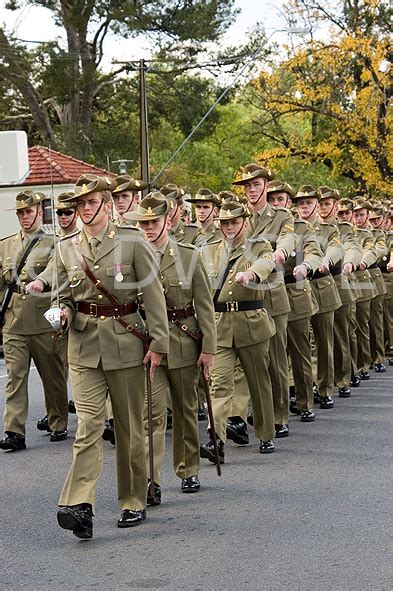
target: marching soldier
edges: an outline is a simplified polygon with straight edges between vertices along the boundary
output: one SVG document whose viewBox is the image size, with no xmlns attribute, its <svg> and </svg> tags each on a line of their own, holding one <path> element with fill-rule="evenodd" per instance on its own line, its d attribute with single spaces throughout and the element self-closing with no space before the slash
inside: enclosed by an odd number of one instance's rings
<svg viewBox="0 0 393 591">
<path fill-rule="evenodd" d="M 43 315 L 50 305 L 50 294 L 30 294 L 25 291 L 26 284 L 34 279 L 48 265 L 54 246 L 53 236 L 45 235 L 41 230 L 44 194 L 26 190 L 17 194 L 15 209 L 21 229 L 18 233 L 5 239 L 0 242 L 0 258 L 2 262 L 1 289 L 3 302 L 2 311 L 4 316 L 3 345 L 7 373 L 6 396 L 4 415 L 4 428 L 6 436 L 0 441 L 0 448 L 13 451 L 25 449 L 25 427 L 28 411 L 28 391 L 27 387 L 31 358 L 33 359 L 43 383 L 50 435 L 50 441 L 57 442 L 67 438 L 68 407 L 66 369 L 63 360 L 65 343 L 64 339 L 57 339 L 55 347 L 52 338 L 52 328 Z"/>
<path fill-rule="evenodd" d="M 377 260 L 375 266 L 369 267 L 369 271 L 377 289 L 377 295 L 371 300 L 370 309 L 370 343 L 371 361 L 374 365 L 374 370 L 377 374 L 385 372 L 384 358 L 385 354 L 384 321 L 384 298 L 387 292 L 387 288 L 383 278 L 380 266 L 384 264 L 384 257 L 387 258 L 388 250 L 384 229 L 384 209 L 382 205 L 378 204 L 370 208 L 369 217 L 370 224 L 377 256 Z"/>
<path fill-rule="evenodd" d="M 263 299 L 266 279 L 274 268 L 271 244 L 260 236 L 246 241 L 245 236 L 247 229 L 249 213 L 245 206 L 235 202 L 223 203 L 219 216 L 222 234 L 222 241 L 205 246 L 203 254 L 214 293 L 217 329 L 217 353 L 211 374 L 211 386 L 212 404 L 217 434 L 220 463 L 224 463 L 227 419 L 230 412 L 234 390 L 234 369 L 236 358 L 240 359 L 248 384 L 253 407 L 254 430 L 260 442 L 260 453 L 272 453 L 275 448 L 273 441 L 275 431 L 273 402 L 269 370 L 269 340 L 275 331 L 274 322 L 264 307 Z M 201 445 L 201 456 L 215 463 L 214 446 L 211 438 L 206 444 Z"/>
<path fill-rule="evenodd" d="M 311 319 L 317 351 L 317 383 L 321 409 L 333 409 L 334 365 L 333 347 L 334 341 L 334 313 L 342 304 L 336 285 L 330 270 L 335 274 L 342 257 L 342 252 L 338 230 L 334 225 L 322 222 L 318 216 L 318 205 L 322 194 L 310 185 L 303 185 L 299 190 L 296 196 L 297 207 L 299 218 L 312 224 L 318 242 L 323 254 L 322 264 L 312 277 L 311 286 L 318 304 L 319 310 Z"/>
<path fill-rule="evenodd" d="M 165 295 L 169 324 L 170 344 L 168 357 L 157 370 L 152 390 L 153 408 L 154 475 L 149 475 L 154 481 L 155 491 L 148 499 L 148 504 L 155 505 L 161 502 L 160 470 L 165 448 L 165 423 L 167 403 L 167 391 L 169 388 L 173 417 L 173 463 L 175 472 L 181 480 L 181 490 L 185 493 L 197 492 L 200 488 L 199 471 L 198 400 L 196 389 L 200 366 L 207 380 L 209 368 L 216 352 L 216 334 L 213 305 L 210 290 L 210 284 L 202 260 L 195 247 L 177 242 L 169 237 L 170 222 L 168 215 L 170 208 L 169 203 L 160 192 L 152 192 L 143 199 L 135 213 L 126 215 L 127 219 L 138 221 L 153 249 L 159 265 L 159 272 Z M 146 415 L 145 417 L 145 431 L 148 427 Z"/>
<path fill-rule="evenodd" d="M 117 226 L 108 220 L 111 204 L 111 179 L 92 175 L 82 175 L 75 186 L 78 212 L 83 226 L 79 235 L 59 242 L 57 259 L 62 317 L 69 332 L 68 353 L 71 379 L 78 418 L 78 426 L 73 451 L 73 461 L 60 496 L 57 518 L 60 527 L 72 531 L 79 538 L 90 539 L 93 534 L 93 517 L 95 510 L 96 484 L 102 469 L 102 431 L 107 390 L 111 392 L 116 442 L 118 496 L 121 512 L 117 523 L 118 527 L 131 527 L 141 524 L 146 516 L 146 476 L 143 418 L 145 391 L 143 362 L 151 365 L 150 375 L 151 380 L 163 354 L 168 353 L 168 327 L 165 302 L 154 256 L 140 231 L 130 226 Z M 137 295 L 142 289 L 146 314 L 150 327 L 150 342 L 148 346 L 143 320 L 138 312 Z"/>
<path fill-rule="evenodd" d="M 199 249 L 209 243 L 219 240 L 221 235 L 220 230 L 216 225 L 214 221 L 218 214 L 220 203 L 219 197 L 209 189 L 201 188 L 197 192 L 194 198 L 190 197 L 185 199 L 186 202 L 195 204 L 195 214 L 197 223 L 200 227 L 200 231 L 194 243 Z"/>
<path fill-rule="evenodd" d="M 311 349 L 309 335 L 310 319 L 319 309 L 308 278 L 321 266 L 323 255 L 315 236 L 314 230 L 311 224 L 303 220 L 294 219 L 294 228 L 297 238 L 296 248 L 290 254 L 284 265 L 284 279 L 291 309 L 288 318 L 287 334 L 288 338 L 287 346 L 291 361 L 295 393 L 291 405 L 291 412 L 300 415 L 300 420 L 304 422 L 311 422 L 315 420 L 315 413 L 313 407 L 313 385 Z M 278 180 L 270 182 L 267 193 L 269 205 L 290 208 L 292 201 L 296 204 L 296 197 L 292 188 L 289 184 Z"/>
<path fill-rule="evenodd" d="M 76 208 L 76 201 L 70 201 L 74 196 L 74 192 L 67 192 L 58 195 L 55 212 L 57 217 L 58 229 L 57 233 L 60 238 L 72 235 L 79 232 L 77 225 L 78 215 Z M 52 285 L 53 273 L 53 259 L 51 259 L 43 272 L 39 274 L 35 280 L 26 285 L 26 292 L 31 293 L 41 293 L 44 289 L 49 291 Z M 37 430 L 50 432 L 47 413 L 43 418 L 37 421 Z M 67 342 L 67 335 L 63 335 L 65 342 L 62 346 L 62 351 L 64 354 L 64 362 L 67 380 L 68 376 Z M 68 409 L 69 413 L 75 414 L 76 410 L 73 400 L 68 401 Z"/>
<path fill-rule="evenodd" d="M 352 288 L 353 282 L 350 278 L 360 262 L 362 254 L 362 250 L 357 240 L 357 232 L 350 222 L 337 220 L 336 216 L 338 208 L 339 192 L 323 185 L 318 189 L 321 194 L 321 198 L 319 202 L 319 216 L 323 222 L 335 225 L 339 231 L 342 250 L 342 259 L 331 271 L 339 293 L 342 304 L 335 312 L 334 317 L 334 381 L 338 389 L 338 396 L 345 399 L 351 395 L 350 385 L 352 373 L 351 350 L 351 332 L 356 331 L 355 312 L 356 291 Z"/>
<path fill-rule="evenodd" d="M 195 244 L 195 242 L 200 233 L 200 227 L 196 224 L 191 223 L 187 224 L 182 221 L 181 218 L 184 191 L 175 184 L 168 184 L 161 187 L 160 191 L 169 202 L 170 205 L 169 218 L 171 222 L 171 228 L 168 234 L 178 242 L 189 244 Z"/>
<path fill-rule="evenodd" d="M 370 315 L 371 301 L 377 294 L 376 286 L 371 276 L 369 269 L 374 267 L 377 261 L 377 256 L 373 237 L 368 224 L 369 207 L 367 203 L 360 198 L 354 204 L 353 210 L 354 214 L 354 220 L 358 233 L 358 238 L 362 251 L 362 258 L 358 269 L 355 273 L 361 292 L 360 296 L 357 298 L 356 307 L 357 335 L 358 355 L 357 364 L 358 374 L 361 380 L 366 380 L 370 379 L 369 368 L 371 362 L 370 339 L 370 331 L 369 327 Z"/>
<path fill-rule="evenodd" d="M 384 226 L 388 248 L 388 252 L 382 265 L 381 264 L 381 269 L 387 290 L 384 301 L 384 315 L 385 337 L 385 345 L 386 355 L 389 361 L 389 365 L 393 365 L 393 276 L 389 270 L 389 266 L 391 271 L 393 260 L 393 242 L 392 219 L 392 210 L 386 209 Z"/>
<path fill-rule="evenodd" d="M 288 388 L 287 339 L 287 323 L 290 307 L 283 276 L 283 265 L 296 246 L 296 237 L 294 233 L 294 222 L 292 214 L 284 208 L 272 208 L 267 202 L 268 181 L 273 180 L 274 174 L 267 168 L 251 163 L 244 167 L 241 179 L 234 181 L 234 185 L 243 186 L 251 213 L 247 234 L 248 238 L 263 237 L 271 243 L 273 250 L 273 259 L 276 264 L 275 272 L 269 277 L 268 288 L 265 295 L 265 306 L 270 315 L 274 320 L 276 331 L 270 340 L 269 347 L 270 361 L 269 370 L 272 386 L 274 404 L 276 437 L 288 436 Z M 244 410 L 248 405 L 248 400 L 244 400 Z M 235 398 L 243 391 L 235 392 Z"/>
<path fill-rule="evenodd" d="M 128 175 L 119 175 L 114 180 L 116 185 L 112 192 L 112 198 L 117 214 L 114 218 L 114 223 L 117 225 L 127 225 L 127 222 L 123 216 L 125 214 L 136 210 L 140 200 L 139 191 L 143 191 L 149 185 L 144 181 L 135 179 Z"/>
</svg>

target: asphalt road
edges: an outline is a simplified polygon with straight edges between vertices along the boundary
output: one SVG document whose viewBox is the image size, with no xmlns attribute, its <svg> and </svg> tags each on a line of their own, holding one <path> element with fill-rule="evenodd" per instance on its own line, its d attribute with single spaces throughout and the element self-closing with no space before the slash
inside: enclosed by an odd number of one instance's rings
<svg viewBox="0 0 393 591">
<path fill-rule="evenodd" d="M 104 470 L 99 482 L 93 541 L 81 541 L 57 526 L 56 515 L 58 495 L 71 461 L 72 438 L 76 428 L 75 414 L 70 417 L 70 437 L 66 442 L 54 443 L 35 429 L 35 421 L 42 416 L 43 398 L 36 370 L 32 368 L 30 380 L 30 409 L 27 430 L 27 451 L 15 453 L 0 452 L 0 538 L 1 544 L 0 589 L 9 591 L 26 590 L 145 589 L 232 590 L 393 590 L 393 473 L 392 464 L 393 398 L 393 366 L 384 374 L 376 375 L 356 389 L 350 399 L 337 399 L 333 410 L 318 410 L 316 423 L 301 423 L 295 416 L 290 423 L 290 437 L 277 441 L 276 453 L 266 456 L 258 453 L 258 442 L 252 434 L 250 445 L 241 447 L 228 443 L 222 478 L 217 478 L 214 466 L 202 459 L 200 494 L 183 495 L 170 464 L 171 433 L 167 435 L 168 448 L 163 479 L 163 504 L 149 509 L 146 522 L 138 528 L 121 530 L 116 527 L 117 513 L 114 447 L 105 441 Z M 0 360 L 0 384 L 4 392 L 5 370 Z M 205 439 L 206 423 L 201 423 L 201 437 Z"/>
</svg>

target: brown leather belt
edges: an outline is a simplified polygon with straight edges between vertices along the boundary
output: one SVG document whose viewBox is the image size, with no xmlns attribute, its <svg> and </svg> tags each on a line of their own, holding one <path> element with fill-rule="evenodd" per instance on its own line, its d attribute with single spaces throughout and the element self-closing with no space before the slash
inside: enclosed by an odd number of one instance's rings
<svg viewBox="0 0 393 591">
<path fill-rule="evenodd" d="M 181 309 L 168 309 L 167 312 L 168 320 L 175 320 L 184 319 L 195 315 L 195 310 L 192 306 L 187 308 Z"/>
<path fill-rule="evenodd" d="M 93 302 L 77 302 L 76 307 L 77 311 L 95 318 L 99 316 L 110 317 L 116 317 L 123 316 L 134 313 L 138 310 L 138 304 L 134 302 L 130 303 L 116 305 L 102 304 L 97 303 Z"/>
</svg>

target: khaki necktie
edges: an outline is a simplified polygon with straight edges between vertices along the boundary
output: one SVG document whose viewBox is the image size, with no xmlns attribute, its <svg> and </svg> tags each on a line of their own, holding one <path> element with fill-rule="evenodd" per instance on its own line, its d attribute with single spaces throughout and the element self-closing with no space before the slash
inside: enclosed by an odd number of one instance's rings
<svg viewBox="0 0 393 591">
<path fill-rule="evenodd" d="M 95 237 L 94 236 L 91 240 L 90 245 L 91 251 L 94 258 L 96 258 L 97 255 L 99 250 L 100 244 L 100 240 Z"/>
</svg>

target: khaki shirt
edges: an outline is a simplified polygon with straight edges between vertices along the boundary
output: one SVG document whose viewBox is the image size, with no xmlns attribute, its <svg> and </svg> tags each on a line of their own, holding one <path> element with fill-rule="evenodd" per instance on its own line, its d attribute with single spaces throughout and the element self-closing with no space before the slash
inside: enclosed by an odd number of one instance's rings
<svg viewBox="0 0 393 591">
<path fill-rule="evenodd" d="M 30 253 L 20 273 L 17 283 L 17 287 L 13 294 L 5 315 L 4 333 L 29 335 L 52 332 L 52 328 L 43 315 L 50 307 L 51 298 L 50 293 L 37 293 L 25 294 L 24 289 L 27 284 L 36 279 L 39 274 L 46 269 L 50 259 L 54 245 L 53 236 L 42 233 Z M 29 240 L 33 238 L 40 230 L 35 233 L 29 234 L 28 238 L 20 231 L 16 234 L 0 241 L 0 259 L 1 263 L 0 290 L 0 296 L 3 300 L 7 288 L 12 282 L 23 254 L 27 249 Z"/>
<path fill-rule="evenodd" d="M 229 308 L 231 302 L 263 300 L 266 289 L 266 281 L 275 266 L 272 256 L 272 248 L 267 240 L 261 239 L 251 242 L 247 241 L 235 247 L 234 251 L 228 256 L 225 240 L 210 244 L 203 248 L 202 253 L 214 293 L 219 288 L 218 303 L 228 303 Z M 233 311 L 216 313 L 217 331 L 217 340 L 218 346 L 227 348 L 247 346 L 265 341 L 275 334 L 275 325 L 267 310 L 261 307 L 260 309 L 244 311 Z M 237 273 L 248 270 L 252 271 L 258 279 L 258 283 L 250 283 L 246 286 L 238 284 L 234 280 Z M 229 261 L 234 262 L 225 280 L 223 275 Z"/>
<path fill-rule="evenodd" d="M 176 228 L 172 228 L 169 232 L 170 237 L 180 243 L 190 244 L 194 244 L 199 234 L 201 229 L 198 225 L 194 224 L 185 224 L 181 219 Z"/>
<path fill-rule="evenodd" d="M 80 263 L 77 252 L 84 257 L 89 267 L 95 276 L 109 291 L 113 293 L 121 304 L 136 302 L 138 292 L 142 291 L 152 340 L 150 350 L 167 354 L 169 345 L 169 335 L 165 301 L 158 273 L 158 267 L 151 249 L 139 231 L 129 226 L 117 226 L 110 222 L 98 253 L 94 259 L 84 232 L 58 243 L 57 265 L 60 293 L 60 304 L 68 307 L 70 311 L 70 322 L 68 348 L 69 363 L 84 367 L 97 368 L 101 361 L 104 370 L 113 370 L 141 365 L 144 354 L 142 340 L 131 333 L 112 317 L 91 316 L 77 311 L 78 302 L 85 302 L 111 304 L 87 276 Z M 123 317 L 126 322 L 142 332 L 145 325 L 138 311 Z"/>
</svg>

